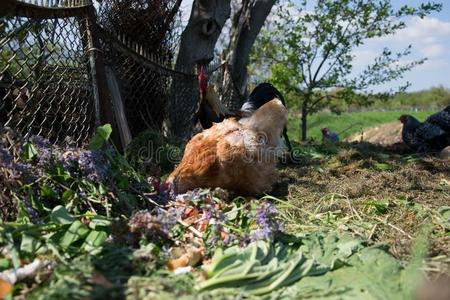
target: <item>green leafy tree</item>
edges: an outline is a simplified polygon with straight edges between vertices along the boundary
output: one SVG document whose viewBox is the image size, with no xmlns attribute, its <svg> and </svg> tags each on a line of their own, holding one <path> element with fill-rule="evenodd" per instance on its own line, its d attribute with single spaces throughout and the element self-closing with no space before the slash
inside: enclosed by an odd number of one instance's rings
<svg viewBox="0 0 450 300">
<path fill-rule="evenodd" d="M 367 40 L 392 35 L 406 27 L 405 17 L 412 16 L 423 17 L 430 13 L 441 9 L 442 4 L 428 3 L 415 7 L 405 5 L 395 10 L 389 0 L 316 0 L 313 11 L 306 11 L 307 1 L 303 1 L 300 5 L 295 5 L 291 2 L 281 4 L 278 8 L 276 17 L 267 25 L 255 45 L 252 57 L 253 70 L 258 69 L 262 73 L 270 74 L 268 79 L 288 95 L 296 95 L 297 104 L 301 111 L 301 140 L 307 140 L 307 116 L 328 106 L 337 99 L 351 103 L 357 101 L 368 102 L 373 94 L 370 88 L 402 77 L 404 73 L 423 63 L 425 59 L 403 62 L 402 58 L 411 54 L 411 45 L 398 54 L 386 48 L 358 76 L 352 77 L 354 55 L 351 54 L 355 48 L 364 44 Z M 404 90 L 409 84 L 398 89 Z M 394 92 L 389 90 L 385 96 Z"/>
</svg>

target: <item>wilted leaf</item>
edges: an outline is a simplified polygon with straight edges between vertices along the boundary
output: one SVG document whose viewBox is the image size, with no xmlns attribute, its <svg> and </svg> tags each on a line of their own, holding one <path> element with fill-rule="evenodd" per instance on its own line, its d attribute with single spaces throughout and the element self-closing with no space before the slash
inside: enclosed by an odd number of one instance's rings
<svg viewBox="0 0 450 300">
<path fill-rule="evenodd" d="M 99 285 L 104 288 L 112 288 L 113 286 L 113 284 L 105 278 L 102 274 L 98 272 L 94 272 L 92 275 L 92 276 L 89 281 L 90 283 L 95 285 Z"/>
</svg>

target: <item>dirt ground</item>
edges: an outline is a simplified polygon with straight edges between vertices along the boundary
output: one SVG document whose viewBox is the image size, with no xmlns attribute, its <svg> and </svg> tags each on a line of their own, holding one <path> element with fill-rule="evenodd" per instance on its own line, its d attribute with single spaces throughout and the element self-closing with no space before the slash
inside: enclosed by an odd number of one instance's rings
<svg viewBox="0 0 450 300">
<path fill-rule="evenodd" d="M 338 148 L 331 149 L 324 147 L 317 149 L 322 156 L 318 155 L 314 158 L 305 157 L 298 165 L 284 167 L 280 173 L 280 181 L 275 192 L 287 199 L 284 210 L 284 217 L 290 221 L 288 227 L 295 232 L 334 229 L 347 231 L 375 243 L 384 243 L 389 247 L 392 254 L 406 262 L 411 258 L 411 248 L 416 238 L 424 229 L 428 227 L 429 248 L 427 269 L 429 276 L 435 278 L 450 273 L 450 216 L 446 211 L 450 210 L 450 161 L 434 157 L 418 157 L 410 154 L 399 144 L 384 146 L 356 142 L 344 143 Z M 366 138 L 372 141 L 387 142 L 387 138 L 382 140 L 378 132 L 383 132 L 386 128 L 395 129 L 394 125 L 387 124 L 367 131 Z M 393 134 L 391 141 L 396 141 Z"/>
<path fill-rule="evenodd" d="M 402 124 L 397 121 L 389 123 L 383 124 L 364 130 L 361 132 L 354 134 L 347 139 L 348 142 L 363 141 L 375 144 L 388 145 L 402 142 L 401 141 L 401 136 Z"/>
</svg>

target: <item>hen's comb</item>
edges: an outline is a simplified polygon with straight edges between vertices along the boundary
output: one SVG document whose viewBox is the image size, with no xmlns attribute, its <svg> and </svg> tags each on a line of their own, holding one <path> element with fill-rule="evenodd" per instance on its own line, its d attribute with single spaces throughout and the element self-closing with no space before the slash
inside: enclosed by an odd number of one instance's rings
<svg viewBox="0 0 450 300">
<path fill-rule="evenodd" d="M 203 64 L 201 67 L 200 65 L 200 70 L 198 78 L 199 82 L 199 89 L 202 94 L 206 93 L 207 87 L 207 80 L 205 74 Z"/>
</svg>

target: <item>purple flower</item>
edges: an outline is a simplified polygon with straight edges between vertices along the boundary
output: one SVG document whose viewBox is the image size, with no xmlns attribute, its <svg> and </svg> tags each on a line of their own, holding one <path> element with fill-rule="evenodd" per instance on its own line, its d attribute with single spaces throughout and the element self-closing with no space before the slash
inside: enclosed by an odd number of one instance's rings
<svg viewBox="0 0 450 300">
<path fill-rule="evenodd" d="M 52 161 L 52 153 L 51 149 L 47 148 L 41 148 L 37 151 L 39 151 L 39 157 L 37 165 L 42 168 L 50 166 L 50 165 Z"/>
<path fill-rule="evenodd" d="M 270 227 L 264 227 L 264 228 L 251 231 L 251 240 L 254 241 L 266 239 L 270 239 L 272 237 L 273 233 Z"/>
<path fill-rule="evenodd" d="M 40 149 L 46 148 L 50 148 L 53 146 L 51 142 L 47 139 L 44 138 L 40 136 L 34 136 L 30 137 L 30 142 L 34 145 Z"/>
<path fill-rule="evenodd" d="M 35 146 L 39 154 L 38 156 L 38 160 L 37 165 L 42 168 L 44 168 L 50 166 L 53 161 L 53 152 L 60 149 L 58 147 L 53 145 L 50 141 L 40 136 L 33 136 L 29 138 L 29 142 Z"/>
<path fill-rule="evenodd" d="M 214 233 L 213 232 L 208 240 L 208 244 L 212 247 L 214 247 L 216 244 L 218 240 L 217 237 L 218 236 Z"/>
<path fill-rule="evenodd" d="M 180 210 L 175 208 L 170 208 L 169 210 L 165 211 L 161 209 L 157 208 L 155 210 L 157 214 L 156 218 L 160 225 L 163 232 L 167 233 L 167 235 L 172 228 L 172 227 L 176 225 L 177 224 L 177 220 L 180 218 L 181 214 Z"/>
<path fill-rule="evenodd" d="M 169 233 L 172 228 L 176 224 L 180 214 L 179 210 L 175 208 L 171 208 L 167 211 L 157 208 L 151 212 L 147 210 L 138 211 L 131 217 L 128 223 L 132 232 L 139 232 L 143 233 L 148 236 L 161 235 L 165 236 L 169 236 Z"/>
<path fill-rule="evenodd" d="M 18 177 L 23 179 L 26 184 L 28 184 L 36 180 L 37 180 L 36 174 L 33 171 L 30 165 L 19 162 L 18 162 L 13 165 L 13 176 Z"/>
<path fill-rule="evenodd" d="M 38 211 L 33 208 L 29 200 L 27 199 L 23 200 L 23 202 L 31 221 L 35 224 L 41 224 L 42 222 L 42 221 L 38 212 Z"/>
<path fill-rule="evenodd" d="M 107 179 L 109 171 L 109 165 L 107 161 L 100 151 L 94 151 L 88 150 L 90 151 L 85 151 L 81 153 L 78 160 L 78 164 L 80 168 L 90 180 L 95 182 L 100 183 Z"/>
<path fill-rule="evenodd" d="M 236 240 L 236 236 L 235 235 L 230 233 L 230 234 L 227 235 L 223 241 L 223 245 L 226 246 L 227 246 L 231 243 Z"/>
<path fill-rule="evenodd" d="M 12 162 L 13 162 L 13 158 L 11 154 L 10 154 L 8 150 L 1 148 L 0 149 L 0 167 L 11 168 Z"/>
<path fill-rule="evenodd" d="M 264 239 L 269 239 L 273 237 L 275 233 L 279 232 L 283 230 L 283 225 L 277 218 L 278 211 L 275 206 L 271 203 L 262 203 L 257 209 L 255 217 L 255 222 L 258 228 L 251 232 L 251 240 L 254 241 Z"/>
<path fill-rule="evenodd" d="M 209 211 L 204 209 L 203 212 L 203 218 L 201 219 L 205 220 L 209 220 L 208 221 L 212 218 L 212 213 Z"/>
</svg>

